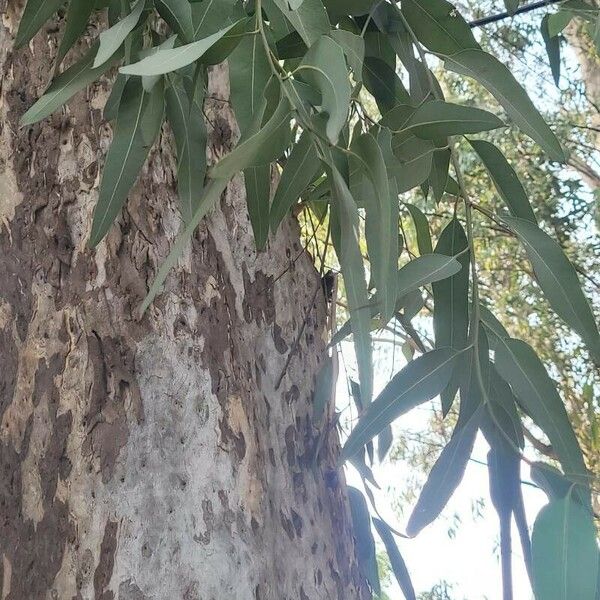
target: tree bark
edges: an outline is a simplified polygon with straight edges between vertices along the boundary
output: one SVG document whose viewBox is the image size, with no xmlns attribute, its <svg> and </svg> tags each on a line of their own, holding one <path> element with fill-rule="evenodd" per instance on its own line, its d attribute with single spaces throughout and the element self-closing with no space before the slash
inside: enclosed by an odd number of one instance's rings
<svg viewBox="0 0 600 600">
<path fill-rule="evenodd" d="M 60 29 L 47 26 L 23 52 L 10 49 L 23 3 L 0 0 L 0 66 L 2 74 L 0 112 L 0 599 L 238 600 L 341 599 L 369 597 L 356 561 L 343 475 L 336 467 L 339 444 L 333 427 L 314 468 L 313 457 L 318 433 L 311 420 L 311 395 L 326 343 L 326 305 L 316 270 L 301 249 L 297 224 L 287 221 L 264 253 L 256 255 L 240 178 L 231 183 L 218 210 L 202 223 L 159 298 L 141 320 L 135 314 L 179 227 L 171 145 L 164 131 L 118 222 L 94 252 L 86 247 L 103 159 L 111 134 L 101 115 L 110 86 L 107 79 L 95 84 L 46 121 L 21 130 L 17 121 L 47 85 Z M 209 122 L 211 160 L 227 151 L 236 135 L 235 121 L 227 106 L 227 67 L 214 68 L 206 110 Z M 294 353 L 279 389 L 275 385 L 290 352 Z M 305 318 L 307 327 L 294 345 Z"/>
</svg>

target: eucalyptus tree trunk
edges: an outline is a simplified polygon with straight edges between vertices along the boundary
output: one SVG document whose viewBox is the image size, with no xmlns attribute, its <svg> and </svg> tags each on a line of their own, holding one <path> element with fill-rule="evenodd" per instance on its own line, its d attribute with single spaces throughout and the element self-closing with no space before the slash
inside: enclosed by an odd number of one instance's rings
<svg viewBox="0 0 600 600">
<path fill-rule="evenodd" d="M 311 395 L 326 341 L 326 305 L 316 270 L 301 249 L 296 223 L 285 223 L 264 253 L 256 255 L 240 180 L 231 183 L 218 210 L 202 223 L 183 259 L 170 275 L 164 292 L 141 320 L 136 312 L 156 271 L 168 253 L 180 224 L 174 191 L 172 151 L 164 133 L 117 223 L 95 252 L 86 247 L 103 156 L 111 134 L 100 113 L 110 86 L 103 80 L 75 98 L 68 107 L 37 126 L 19 129 L 19 118 L 48 83 L 57 42 L 56 30 L 46 27 L 24 51 L 11 51 L 21 3 L 0 0 L 0 63 L 2 76 L 0 106 L 0 594 L 2 600 L 72 599 L 185 600 L 351 599 L 368 597 L 356 560 L 343 476 L 335 469 L 339 443 L 331 426 L 318 460 L 314 460 L 318 432 L 311 423 Z M 218 66 L 211 74 L 208 113 L 211 157 L 227 152 L 237 133 L 227 104 L 227 68 Z"/>
</svg>

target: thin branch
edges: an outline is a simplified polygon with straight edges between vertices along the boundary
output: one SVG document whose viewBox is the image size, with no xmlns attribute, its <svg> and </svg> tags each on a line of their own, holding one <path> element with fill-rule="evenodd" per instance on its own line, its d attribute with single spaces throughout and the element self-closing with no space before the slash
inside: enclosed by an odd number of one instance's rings
<svg viewBox="0 0 600 600">
<path fill-rule="evenodd" d="M 500 21 L 518 15 L 527 13 L 537 9 L 556 4 L 563 0 L 542 0 L 540 1 L 525 5 L 519 8 L 512 14 L 507 11 L 473 20 L 469 24 L 471 28 L 476 28 Z"/>
</svg>

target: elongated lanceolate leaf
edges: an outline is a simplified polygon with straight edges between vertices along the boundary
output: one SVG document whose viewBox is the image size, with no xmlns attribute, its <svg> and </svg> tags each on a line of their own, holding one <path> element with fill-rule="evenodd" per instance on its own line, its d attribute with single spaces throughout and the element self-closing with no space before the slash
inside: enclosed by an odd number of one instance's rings
<svg viewBox="0 0 600 600">
<path fill-rule="evenodd" d="M 21 118 L 21 125 L 26 126 L 37 122 L 47 117 L 66 102 L 75 94 L 97 79 L 108 70 L 112 63 L 108 61 L 95 70 L 92 66 L 98 46 L 96 42 L 82 59 L 57 76 L 44 94 Z M 112 57 L 115 61 L 119 56 L 119 52 Z"/>
<path fill-rule="evenodd" d="M 320 167 L 321 163 L 309 132 L 304 132 L 293 148 L 281 175 L 271 207 L 270 218 L 269 216 L 271 231 L 275 231 L 285 216 L 312 180 Z"/>
<path fill-rule="evenodd" d="M 71 0 L 69 6 L 66 17 L 66 25 L 56 59 L 57 68 L 69 50 L 85 30 L 96 3 L 95 0 Z"/>
<path fill-rule="evenodd" d="M 107 232 L 126 200 L 128 193 L 135 182 L 151 148 L 160 130 L 164 114 L 164 84 L 155 85 L 151 94 L 145 93 L 140 79 L 131 79 L 125 86 L 119 108 L 113 140 L 106 159 L 98 202 L 95 209 L 89 244 L 93 247 L 97 245 Z"/>
<path fill-rule="evenodd" d="M 161 75 L 184 67 L 194 62 L 204 55 L 215 43 L 222 39 L 236 24 L 233 24 L 201 40 L 172 49 L 160 51 L 136 63 L 121 67 L 120 72 L 124 74 L 143 76 Z"/>
<path fill-rule="evenodd" d="M 446 67 L 460 74 L 474 78 L 487 88 L 495 97 L 518 127 L 541 146 L 553 161 L 565 162 L 565 154 L 557 138 L 533 104 L 526 92 L 518 83 L 508 68 L 494 57 L 484 51 L 476 49 L 467 49 L 448 56 L 444 57 Z"/>
<path fill-rule="evenodd" d="M 590 306 L 582 291 L 575 269 L 566 257 L 559 244 L 533 223 L 522 219 L 505 217 L 504 220 L 517 235 L 524 246 L 535 273 L 538 282 L 551 306 L 562 319 L 579 334 L 586 344 L 596 362 L 600 363 L 600 337 L 595 319 Z"/>
<path fill-rule="evenodd" d="M 15 41 L 16 48 L 20 48 L 29 42 L 37 32 L 60 7 L 64 4 L 65 0 L 28 0 L 21 18 Z"/>
<path fill-rule="evenodd" d="M 499 338 L 495 353 L 495 368 L 510 386 L 519 401 L 536 423 L 548 437 L 567 474 L 576 482 L 586 486 L 588 473 L 584 463 L 582 453 L 568 418 L 566 410 L 553 382 L 548 375 L 543 365 L 531 347 L 522 340 Z"/>
<path fill-rule="evenodd" d="M 295 10 L 291 9 L 287 0 L 273 0 L 276 6 L 286 18 L 294 29 L 298 32 L 308 47 L 310 47 L 318 40 L 320 36 L 327 34 L 330 30 L 329 18 L 321 0 L 304 0 L 300 6 Z"/>
<path fill-rule="evenodd" d="M 192 12 L 189 0 L 155 0 L 155 6 L 159 14 L 168 24 L 173 31 L 178 34 L 181 40 L 187 43 L 194 41 L 194 29 L 192 19 Z"/>
<path fill-rule="evenodd" d="M 127 37 L 136 26 L 143 12 L 146 0 L 138 0 L 129 14 L 110 28 L 101 32 L 99 37 L 100 45 L 94 61 L 93 67 L 97 68 L 110 59 L 119 49 Z"/>
<path fill-rule="evenodd" d="M 244 171 L 244 175 L 247 205 L 257 250 L 262 250 L 266 244 L 268 236 L 269 230 L 270 187 L 271 181 L 271 168 L 269 164 L 264 165 L 248 167 Z"/>
<path fill-rule="evenodd" d="M 351 32 L 341 29 L 331 31 L 330 36 L 335 42 L 339 44 L 346 56 L 348 64 L 352 69 L 354 77 L 357 81 L 361 81 L 365 54 L 365 44 L 363 38 Z"/>
<path fill-rule="evenodd" d="M 443 348 L 428 353 L 407 364 L 388 384 L 381 393 L 367 408 L 361 416 L 345 445 L 342 454 L 344 458 L 349 458 L 357 452 L 368 442 L 396 419 L 420 404 L 432 399 L 440 393 L 448 383 L 455 363 L 459 355 L 451 349 Z"/>
<path fill-rule="evenodd" d="M 469 459 L 472 452 L 479 424 L 480 411 L 477 411 L 464 425 L 457 425 L 450 441 L 444 448 L 430 473 L 407 525 L 407 535 L 414 536 L 438 517 L 462 479 Z"/>
<path fill-rule="evenodd" d="M 480 158 L 489 174 L 499 194 L 506 204 L 512 215 L 536 223 L 536 219 L 524 189 L 516 173 L 499 149 L 491 143 L 483 140 L 469 140 L 471 145 Z"/>
<path fill-rule="evenodd" d="M 207 134 L 202 109 L 195 100 L 191 106 L 187 95 L 182 85 L 176 84 L 166 88 L 166 114 L 174 134 L 177 150 L 177 174 L 178 192 L 182 217 L 185 224 L 189 222 L 200 200 L 203 188 L 206 171 L 206 146 Z"/>
</svg>

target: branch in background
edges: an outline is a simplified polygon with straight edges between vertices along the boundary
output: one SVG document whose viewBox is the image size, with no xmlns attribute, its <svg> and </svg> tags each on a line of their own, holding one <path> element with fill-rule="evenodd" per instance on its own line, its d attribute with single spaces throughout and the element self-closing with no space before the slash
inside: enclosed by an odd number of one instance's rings
<svg viewBox="0 0 600 600">
<path fill-rule="evenodd" d="M 520 14 L 524 14 L 540 8 L 561 2 L 563 0 L 543 0 L 531 3 L 517 9 L 512 16 L 508 11 L 494 15 L 492 15 L 471 21 L 469 24 L 471 28 L 475 28 L 497 22 Z"/>
<path fill-rule="evenodd" d="M 551 458 L 556 459 L 556 455 L 551 445 L 546 444 L 541 441 L 534 436 L 526 427 L 523 427 L 524 436 L 532 445 L 535 449 L 543 455 Z"/>
</svg>

